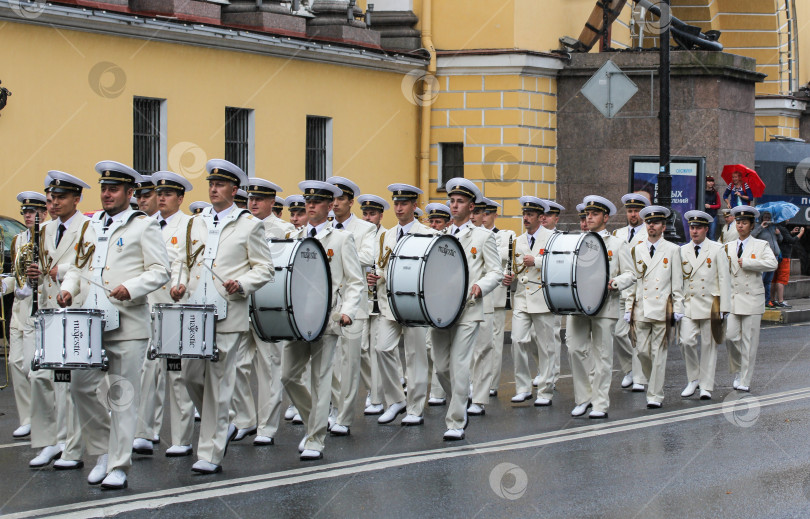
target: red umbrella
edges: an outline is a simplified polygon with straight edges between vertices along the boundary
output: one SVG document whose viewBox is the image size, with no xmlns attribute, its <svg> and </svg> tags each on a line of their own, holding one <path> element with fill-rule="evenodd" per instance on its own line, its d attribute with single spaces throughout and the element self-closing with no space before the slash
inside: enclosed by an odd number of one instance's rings
<svg viewBox="0 0 810 519">
<path fill-rule="evenodd" d="M 759 198 L 764 194 L 765 184 L 754 170 L 742 164 L 735 164 L 731 165 L 724 165 L 721 176 L 728 185 L 732 185 L 732 174 L 738 171 L 741 175 L 741 181 L 748 184 L 755 198 Z"/>
</svg>

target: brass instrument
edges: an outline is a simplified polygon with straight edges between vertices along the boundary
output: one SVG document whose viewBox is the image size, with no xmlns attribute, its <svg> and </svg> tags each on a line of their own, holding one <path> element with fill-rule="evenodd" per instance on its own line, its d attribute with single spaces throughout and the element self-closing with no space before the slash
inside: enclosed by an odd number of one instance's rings
<svg viewBox="0 0 810 519">
<path fill-rule="evenodd" d="M 40 248 L 40 213 L 36 211 L 31 242 L 32 245 L 31 252 L 32 263 L 39 264 Z M 29 279 L 28 281 L 32 289 L 32 297 L 31 316 L 34 316 L 38 310 L 38 279 Z"/>
<path fill-rule="evenodd" d="M 512 261 L 512 265 L 517 266 L 514 270 L 514 275 L 519 275 L 523 273 L 527 269 L 527 265 L 524 264 L 522 258 L 517 255 L 517 247 L 513 246 L 510 255 Z"/>
<path fill-rule="evenodd" d="M 33 248 L 32 241 L 29 241 L 16 249 L 16 254 L 13 259 L 12 267 L 17 286 L 21 288 L 27 281 L 27 277 L 26 272 L 28 267 L 33 261 Z"/>
<path fill-rule="evenodd" d="M 505 275 L 512 275 L 513 260 L 514 250 L 513 238 L 510 233 L 508 246 L 507 265 Z M 506 310 L 512 310 L 512 305 L 511 298 L 512 300 L 511 286 L 507 286 L 506 302 L 504 308 Z"/>
<path fill-rule="evenodd" d="M 383 245 L 386 234 L 386 232 L 382 232 L 379 242 L 380 251 L 377 264 L 381 269 L 385 269 L 392 253 L 392 249 L 386 246 L 383 252 Z"/>
</svg>

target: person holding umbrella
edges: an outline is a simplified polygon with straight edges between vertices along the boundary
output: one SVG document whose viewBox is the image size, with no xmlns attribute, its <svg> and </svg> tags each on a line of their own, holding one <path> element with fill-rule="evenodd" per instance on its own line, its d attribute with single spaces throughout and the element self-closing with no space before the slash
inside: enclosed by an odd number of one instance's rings
<svg viewBox="0 0 810 519">
<path fill-rule="evenodd" d="M 728 208 L 732 208 L 742 205 L 751 205 L 753 202 L 754 195 L 748 183 L 743 181 L 741 171 L 736 170 L 731 173 L 731 183 L 724 192 L 723 198 Z"/>
</svg>

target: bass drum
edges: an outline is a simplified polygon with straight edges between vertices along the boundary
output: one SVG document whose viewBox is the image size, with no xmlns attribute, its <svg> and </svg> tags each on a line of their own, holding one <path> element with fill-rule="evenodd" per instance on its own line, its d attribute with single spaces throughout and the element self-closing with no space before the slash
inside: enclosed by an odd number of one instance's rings
<svg viewBox="0 0 810 519">
<path fill-rule="evenodd" d="M 553 234 L 547 243 L 543 259 L 541 274 L 544 298 L 549 309 L 556 314 L 586 315 L 591 316 L 598 314 L 607 298 L 607 283 L 609 279 L 609 271 L 607 250 L 602 239 L 597 233 L 591 232 L 572 234 L 558 232 Z"/>
<path fill-rule="evenodd" d="M 326 253 L 318 240 L 313 238 L 306 238 L 299 240 L 271 240 L 269 244 L 275 269 L 275 278 L 251 295 L 251 323 L 258 336 L 264 341 L 299 340 L 310 342 L 317 341 L 325 331 L 331 306 L 331 275 Z"/>
<path fill-rule="evenodd" d="M 468 292 L 468 269 L 466 257 L 461 245 L 455 237 L 448 235 L 431 235 L 409 234 L 400 239 L 390 256 L 386 286 L 389 305 L 397 322 L 406 326 L 448 328 L 456 322 L 464 310 Z"/>
</svg>

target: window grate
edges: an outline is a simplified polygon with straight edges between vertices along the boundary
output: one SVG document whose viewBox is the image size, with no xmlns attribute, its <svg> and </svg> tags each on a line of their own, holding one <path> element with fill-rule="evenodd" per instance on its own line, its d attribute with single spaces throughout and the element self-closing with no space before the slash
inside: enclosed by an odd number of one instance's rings
<svg viewBox="0 0 810 519">
<path fill-rule="evenodd" d="M 135 97 L 133 101 L 133 168 L 141 174 L 150 174 L 160 169 L 161 159 L 160 155 L 161 145 L 161 137 L 160 133 L 161 125 L 161 104 L 164 100 L 151 98 Z"/>
<path fill-rule="evenodd" d="M 225 112 L 225 159 L 237 165 L 245 172 L 249 172 L 250 119 L 251 110 L 249 109 L 226 107 Z"/>
<path fill-rule="evenodd" d="M 328 124 L 331 119 L 326 117 L 311 116 L 307 116 L 306 123 L 306 147 L 305 178 L 308 180 L 317 180 L 324 181 L 327 177 L 327 170 L 329 145 L 328 138 Z"/>
</svg>

